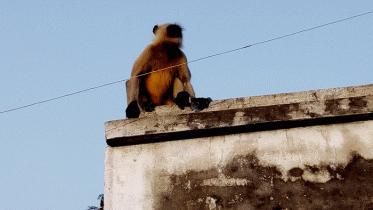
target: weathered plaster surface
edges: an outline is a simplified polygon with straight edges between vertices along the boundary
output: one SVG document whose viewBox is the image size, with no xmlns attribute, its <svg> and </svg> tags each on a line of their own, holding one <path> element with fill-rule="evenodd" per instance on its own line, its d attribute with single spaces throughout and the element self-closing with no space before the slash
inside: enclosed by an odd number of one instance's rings
<svg viewBox="0 0 373 210">
<path fill-rule="evenodd" d="M 373 163 L 369 160 L 373 159 L 373 121 L 360 122 L 290 129 L 239 134 L 226 136 L 184 140 L 118 147 L 107 147 L 105 165 L 105 198 L 111 198 L 105 205 L 117 210 L 121 206 L 132 206 L 127 209 L 174 209 L 175 205 L 180 206 L 175 209 L 215 209 L 207 207 L 206 200 L 220 198 L 222 209 L 251 209 L 266 209 L 278 206 L 289 208 L 293 205 L 304 206 L 313 199 L 313 190 L 319 190 L 323 188 L 331 188 L 326 192 L 333 191 L 344 192 L 345 188 L 355 188 L 345 182 L 350 182 L 357 187 L 362 188 L 357 184 L 373 184 Z M 355 195 L 367 199 L 366 204 L 373 204 L 373 185 L 371 191 Z M 346 170 L 348 164 L 362 164 L 357 170 L 363 171 L 361 174 Z M 349 205 L 363 205 L 360 200 L 349 200 L 342 196 Z M 299 194 L 306 195 L 307 200 L 299 200 Z M 354 177 L 362 182 L 350 181 L 349 176 Z M 362 158 L 351 162 L 355 154 Z M 318 201 L 316 207 L 322 207 L 324 202 Z M 298 199 L 294 202 L 289 198 L 296 195 Z M 319 191 L 317 199 L 322 199 Z M 261 202 L 256 200 L 260 198 L 265 199 Z M 310 188 L 306 186 L 320 186 Z"/>
<path fill-rule="evenodd" d="M 373 109 L 372 85 L 346 88 L 286 94 L 279 96 L 263 96 L 256 102 L 256 106 L 249 106 L 254 99 L 244 98 L 238 104 L 237 99 L 225 100 L 218 102 L 225 105 L 218 110 L 209 110 L 199 113 L 186 113 L 175 115 L 169 113 L 154 116 L 148 115 L 136 120 L 120 120 L 106 123 L 106 140 L 114 140 L 118 138 L 142 136 L 146 138 L 146 132 L 155 136 L 175 132 L 195 132 L 206 129 L 244 126 L 240 131 L 233 134 L 215 135 L 200 137 L 196 136 L 185 139 L 115 147 L 107 146 L 105 153 L 105 209 L 148 209 L 177 210 L 268 209 L 373 209 L 373 120 L 366 119 L 362 121 L 324 123 L 319 125 L 294 127 L 283 129 L 263 129 L 259 131 L 253 131 L 250 126 L 254 126 L 259 123 L 262 127 L 272 126 L 271 122 L 284 123 L 290 120 L 303 121 L 330 117 L 337 120 L 341 116 L 359 114 L 371 114 Z M 225 110 L 226 106 L 232 107 Z"/>
</svg>

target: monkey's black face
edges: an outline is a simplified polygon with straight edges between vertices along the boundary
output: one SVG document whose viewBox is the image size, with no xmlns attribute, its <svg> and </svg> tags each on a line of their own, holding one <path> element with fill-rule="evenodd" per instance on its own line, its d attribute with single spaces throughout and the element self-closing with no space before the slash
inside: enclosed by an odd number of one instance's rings
<svg viewBox="0 0 373 210">
<path fill-rule="evenodd" d="M 179 25 L 173 24 L 172 24 L 168 26 L 167 29 L 167 35 L 171 38 L 182 38 L 182 29 Z"/>
</svg>

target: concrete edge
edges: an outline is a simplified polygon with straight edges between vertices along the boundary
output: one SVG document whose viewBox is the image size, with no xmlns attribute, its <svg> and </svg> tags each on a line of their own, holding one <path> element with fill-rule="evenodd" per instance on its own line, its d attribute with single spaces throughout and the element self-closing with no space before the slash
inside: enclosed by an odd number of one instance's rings
<svg viewBox="0 0 373 210">
<path fill-rule="evenodd" d="M 370 118 L 373 111 L 373 95 L 333 99 L 321 101 L 304 101 L 299 103 L 281 104 L 275 105 L 232 109 L 175 115 L 166 115 L 155 117 L 145 117 L 136 119 L 132 119 L 112 121 L 105 123 L 106 127 L 106 139 L 109 146 L 118 146 L 132 144 L 157 142 L 166 140 L 181 139 L 205 136 L 213 136 L 218 133 L 252 132 L 267 129 L 277 129 L 288 128 L 305 124 L 308 126 L 313 123 L 319 124 L 355 121 L 364 118 Z"/>
</svg>

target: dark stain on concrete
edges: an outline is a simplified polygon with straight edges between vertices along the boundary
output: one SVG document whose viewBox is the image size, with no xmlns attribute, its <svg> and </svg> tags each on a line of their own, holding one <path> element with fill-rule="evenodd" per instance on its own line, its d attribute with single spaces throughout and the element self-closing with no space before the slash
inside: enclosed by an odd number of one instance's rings
<svg viewBox="0 0 373 210">
<path fill-rule="evenodd" d="M 332 114 L 339 113 L 341 110 L 339 106 L 339 100 L 327 100 L 329 101 L 325 101 L 326 108 L 325 109 L 326 113 Z"/>
<path fill-rule="evenodd" d="M 322 169 L 317 166 L 312 166 L 308 165 L 307 168 L 307 169 L 313 173 L 317 173 Z"/>
<path fill-rule="evenodd" d="M 288 115 L 291 111 L 299 109 L 299 104 L 293 104 L 291 105 L 286 104 L 282 105 L 277 105 L 260 107 L 244 108 L 240 109 L 224 110 L 224 112 L 219 111 L 213 112 L 209 112 L 191 113 L 184 115 L 179 115 L 178 117 L 180 121 L 186 119 L 186 123 L 192 130 L 197 129 L 199 124 L 208 125 L 207 127 L 218 127 L 221 125 L 225 125 L 232 126 L 237 113 L 243 113 L 242 118 L 246 117 L 248 123 L 252 123 L 251 119 L 255 119 L 259 122 L 278 121 L 292 120 L 292 117 Z"/>
<path fill-rule="evenodd" d="M 289 175 L 293 177 L 301 177 L 303 173 L 303 170 L 299 168 L 294 168 L 289 171 Z"/>
<path fill-rule="evenodd" d="M 373 160 L 366 160 L 356 154 L 353 155 L 349 164 L 345 167 L 335 166 L 308 166 L 307 170 L 316 173 L 320 170 L 326 168 L 331 175 L 332 179 L 325 183 L 314 183 L 306 181 L 302 179 L 303 170 L 299 168 L 295 168 L 289 171 L 289 175 L 293 177 L 301 177 L 296 182 L 289 181 L 285 182 L 281 177 L 281 173 L 274 167 L 269 167 L 261 166 L 255 154 L 244 156 L 237 156 L 228 164 L 222 168 L 222 173 L 226 179 L 245 179 L 249 182 L 245 186 L 240 185 L 228 186 L 207 186 L 202 184 L 204 180 L 220 177 L 217 169 L 213 169 L 199 172 L 191 171 L 184 175 L 172 175 L 171 179 L 172 191 L 159 197 L 160 205 L 154 209 L 171 210 L 222 210 L 263 209 L 267 210 L 288 209 L 337 209 L 341 210 L 348 209 L 373 209 Z"/>
<path fill-rule="evenodd" d="M 367 97 L 363 96 L 365 97 L 356 97 L 348 98 L 350 101 L 348 110 L 342 109 L 340 106 L 340 102 L 345 99 L 341 99 L 329 100 L 325 102 L 326 108 L 325 110 L 328 114 L 341 115 L 349 113 L 351 114 L 358 113 L 364 111 L 367 107 Z"/>
<path fill-rule="evenodd" d="M 234 120 L 237 113 L 243 113 L 242 119 L 247 119 L 247 123 L 249 124 L 261 122 L 287 121 L 292 120 L 291 112 L 296 111 L 304 111 L 305 113 L 313 118 L 319 118 L 324 117 L 317 113 L 312 113 L 306 110 L 301 110 L 299 102 L 292 104 L 283 104 L 259 107 L 253 107 L 245 108 L 220 111 L 212 112 L 189 113 L 178 116 L 180 120 L 184 120 L 186 117 L 187 125 L 193 129 L 197 130 L 199 126 L 195 126 L 201 124 L 206 125 L 210 128 L 218 127 L 221 125 L 229 126 L 233 126 Z M 325 101 L 325 113 L 331 115 L 344 115 L 349 113 L 353 114 L 362 112 L 367 106 L 367 102 L 366 97 L 355 97 L 353 98 L 348 98 L 350 101 L 348 110 L 341 108 L 340 103 L 343 99 L 339 99 L 329 100 Z"/>
<path fill-rule="evenodd" d="M 350 98 L 350 104 L 349 102 L 350 110 L 350 111 L 354 112 L 358 111 L 367 107 L 367 104 L 366 97 L 356 97 L 354 98 Z"/>
<path fill-rule="evenodd" d="M 306 112 L 307 116 L 308 115 L 312 118 L 317 118 L 321 116 L 322 115 L 312 112 Z"/>
</svg>

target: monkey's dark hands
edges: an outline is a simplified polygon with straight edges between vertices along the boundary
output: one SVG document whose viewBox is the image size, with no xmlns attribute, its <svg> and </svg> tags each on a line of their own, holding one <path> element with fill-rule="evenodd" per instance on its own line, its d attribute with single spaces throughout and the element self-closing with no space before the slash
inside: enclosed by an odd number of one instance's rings
<svg viewBox="0 0 373 210">
<path fill-rule="evenodd" d="M 206 108 L 208 108 L 209 105 L 212 100 L 209 96 L 208 98 L 192 98 L 191 101 L 192 101 L 191 105 L 191 109 L 196 112 L 198 112 Z"/>
<path fill-rule="evenodd" d="M 132 101 L 128 106 L 126 110 L 126 114 L 127 118 L 138 118 L 140 114 L 140 110 L 136 101 Z"/>
<path fill-rule="evenodd" d="M 184 91 L 178 93 L 176 99 L 175 97 L 174 101 L 179 107 L 179 108 L 183 110 L 186 106 L 190 106 L 189 97 L 190 99 L 190 94 L 188 92 Z"/>
<path fill-rule="evenodd" d="M 142 108 L 147 112 L 151 112 L 155 110 L 155 106 L 156 106 L 153 102 L 149 101 L 145 101 L 142 105 Z"/>
</svg>

